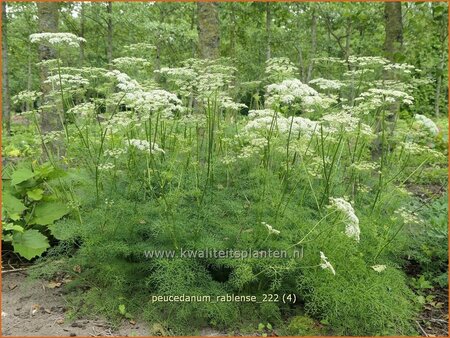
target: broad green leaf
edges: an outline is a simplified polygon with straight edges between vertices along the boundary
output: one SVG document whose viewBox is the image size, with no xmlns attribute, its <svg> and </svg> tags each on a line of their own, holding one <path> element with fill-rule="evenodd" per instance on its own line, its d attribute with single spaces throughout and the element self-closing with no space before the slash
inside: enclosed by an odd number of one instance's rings
<svg viewBox="0 0 450 338">
<path fill-rule="evenodd" d="M 3 231 L 12 231 L 10 230 L 24 233 L 24 228 L 22 226 L 13 224 L 14 223 L 8 223 L 2 226 L 2 228 Z"/>
<path fill-rule="evenodd" d="M 45 178 L 51 174 L 54 170 L 54 168 L 50 163 L 46 162 L 39 167 L 35 169 L 36 174 L 44 178 Z"/>
<path fill-rule="evenodd" d="M 20 219 L 20 215 L 28 208 L 23 204 L 21 200 L 12 195 L 11 193 L 7 191 L 3 191 L 3 204 L 2 202 L 3 212 L 4 210 L 10 219 L 16 220 Z"/>
<path fill-rule="evenodd" d="M 126 309 L 124 304 L 120 304 L 118 308 L 119 309 L 119 313 L 123 315 L 125 315 L 126 311 Z"/>
<path fill-rule="evenodd" d="M 420 304 L 424 305 L 426 302 L 426 300 L 424 296 L 420 295 L 417 299 L 419 303 Z"/>
<path fill-rule="evenodd" d="M 29 179 L 33 178 L 35 175 L 30 169 L 26 168 L 20 168 L 16 170 L 15 170 L 11 176 L 12 179 L 11 182 L 12 185 L 16 185 L 28 180 Z"/>
<path fill-rule="evenodd" d="M 29 260 L 40 255 L 47 250 L 46 249 L 50 247 L 47 237 L 42 234 L 37 230 L 28 230 L 23 233 L 17 232 L 13 236 L 12 244 L 15 252 L 19 254 L 23 257 Z"/>
<path fill-rule="evenodd" d="M 34 189 L 29 191 L 27 191 L 27 195 L 31 200 L 38 201 L 42 199 L 43 193 L 45 191 L 39 188 Z"/>
<path fill-rule="evenodd" d="M 35 169 L 35 171 L 36 175 L 45 180 L 50 180 L 63 177 L 67 175 L 66 171 L 60 168 L 54 168 L 52 164 L 48 163 L 44 163 L 43 165 Z"/>
<path fill-rule="evenodd" d="M 67 220 L 62 220 L 58 222 L 47 226 L 47 228 L 50 232 L 52 236 L 59 240 L 72 240 L 80 236 L 80 228 L 78 223 L 72 220 L 66 219 Z"/>
<path fill-rule="evenodd" d="M 33 224 L 46 225 L 53 224 L 53 222 L 61 218 L 68 213 L 69 213 L 69 209 L 66 204 L 56 201 L 50 202 L 40 202 L 36 207 L 34 211 L 34 216 L 30 223 Z"/>
<path fill-rule="evenodd" d="M 13 237 L 12 233 L 10 233 L 2 235 L 2 241 L 5 242 L 12 242 Z"/>
<path fill-rule="evenodd" d="M 16 213 L 12 214 L 10 214 L 9 217 L 11 220 L 17 221 L 21 219 L 21 215 Z"/>
</svg>

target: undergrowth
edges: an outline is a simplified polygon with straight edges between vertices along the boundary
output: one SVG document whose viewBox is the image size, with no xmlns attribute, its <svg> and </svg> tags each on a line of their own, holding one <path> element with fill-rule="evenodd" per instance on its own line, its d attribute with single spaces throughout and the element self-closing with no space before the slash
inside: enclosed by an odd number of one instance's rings
<svg viewBox="0 0 450 338">
<path fill-rule="evenodd" d="M 250 330 L 265 334 L 276 328 L 279 333 L 365 335 L 415 335 L 415 317 L 420 308 L 401 268 L 409 251 L 426 266 L 426 259 L 410 245 L 415 231 L 422 232 L 428 220 L 442 234 L 447 225 L 443 218 L 434 218 L 444 210 L 442 202 L 434 204 L 437 211 L 425 209 L 407 188 L 420 182 L 421 173 L 428 170 L 435 186 L 446 182 L 441 169 L 446 166 L 444 134 L 428 116 L 410 113 L 418 83 L 413 81 L 417 68 L 406 64 L 394 64 L 380 57 L 351 57 L 346 60 L 327 58 L 339 75 L 331 79 L 317 78 L 306 84 L 296 78 L 296 67 L 286 58 L 273 58 L 267 62 L 264 97 L 247 104 L 232 101 L 239 96 L 233 83 L 235 70 L 230 60 L 187 60 L 177 68 L 163 67 L 156 73 L 165 80 L 157 84 L 136 70 L 137 80 L 119 70 L 64 67 L 60 59 L 49 61 L 53 90 L 48 100 L 61 119 L 61 129 L 42 134 L 38 120 L 41 110 L 26 112 L 42 144 L 38 152 L 14 145 L 24 140 L 11 138 L 7 154 L 24 154 L 20 166 L 11 165 L 10 202 L 3 219 L 8 222 L 11 241 L 30 259 L 41 255 L 53 244 L 33 270 L 33 276 L 51 278 L 60 273 L 69 276 L 71 317 L 101 315 L 115 322 L 138 319 L 147 321 L 155 334 L 195 334 L 205 325 L 225 332 Z M 216 255 L 181 257 L 181 251 L 230 250 L 243 252 L 266 253 L 266 257 L 221 257 Z M 34 40 L 44 43 L 79 43 L 76 35 L 63 33 L 52 40 L 45 34 L 34 34 Z M 35 217 L 34 211 L 45 207 L 46 202 L 57 203 L 62 211 L 52 217 Z M 212 297 L 207 301 L 164 301 L 164 296 Z M 221 301 L 224 295 L 257 296 L 257 301 Z M 434 238 L 420 234 L 422 250 L 428 247 Z M 445 249 L 431 253 L 427 259 L 443 259 Z M 19 98 L 35 101 L 37 93 L 22 93 Z M 156 252 L 173 252 L 175 257 L 150 256 Z M 38 175 L 41 166 L 59 175 Z M 269 250 L 287 253 L 281 258 L 267 254 Z M 39 191 L 27 192 L 38 183 Z M 394 80 L 384 79 L 388 71 Z"/>
</svg>

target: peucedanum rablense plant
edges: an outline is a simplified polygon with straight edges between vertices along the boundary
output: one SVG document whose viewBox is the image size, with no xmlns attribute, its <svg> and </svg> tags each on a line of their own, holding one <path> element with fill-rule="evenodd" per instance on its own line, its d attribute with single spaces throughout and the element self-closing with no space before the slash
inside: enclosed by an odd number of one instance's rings
<svg viewBox="0 0 450 338">
<path fill-rule="evenodd" d="M 344 72 L 340 79 L 318 78 L 306 84 L 295 78 L 295 67 L 285 59 L 268 61 L 264 106 L 250 106 L 234 101 L 235 69 L 229 60 L 188 60 L 178 68 L 163 67 L 157 72 L 167 86 L 140 78 L 139 68 L 148 75 L 151 60 L 128 58 L 124 55 L 112 63 L 113 69 L 64 67 L 60 60 L 49 65 L 53 88 L 46 101 L 59 115 L 63 130 L 44 132 L 39 128 L 40 108 L 25 114 L 40 136 L 42 156 L 53 170 L 67 173 L 45 184 L 45 190 L 30 183 L 32 190 L 13 191 L 4 183 L 6 196 L 28 195 L 20 210 L 7 210 L 7 232 L 21 231 L 35 223 L 40 204 L 35 200 L 59 191 L 58 202 L 72 206 L 59 215 L 45 231 L 57 244 L 43 261 L 63 256 L 67 273 L 73 274 L 76 285 L 84 285 L 82 312 L 95 309 L 117 320 L 118 309 L 126 309 L 127 316 L 159 324 L 169 333 L 192 333 L 206 324 L 228 329 L 239 328 L 244 321 L 269 322 L 275 327 L 281 323 L 282 314 L 294 314 L 298 306 L 275 302 L 269 305 L 217 302 L 151 303 L 151 295 L 221 295 L 231 293 L 243 295 L 296 294 L 306 314 L 329 325 L 330 332 L 349 335 L 414 334 L 412 293 L 408 288 L 393 252 L 406 245 L 407 231 L 420 217 L 408 217 L 414 199 L 405 192 L 404 185 L 424 167 L 445 161 L 441 153 L 428 147 L 424 140 L 439 137 L 430 121 L 419 116 L 406 122 L 424 126 L 416 134 L 397 127 L 391 117 L 394 103 L 406 109 L 413 103 L 412 89 L 400 81 L 414 75 L 409 65 L 397 65 L 379 57 L 350 58 L 352 72 L 340 61 Z M 284 250 L 290 254 L 301 249 L 303 258 L 175 258 L 150 259 L 143 254 L 148 250 L 212 249 Z M 381 76 L 386 69 L 397 72 L 397 81 L 383 82 Z M 136 79 L 124 72 L 134 61 L 143 66 L 134 69 Z M 36 166 L 30 166 L 28 179 L 39 178 Z M 75 248 L 69 257 L 63 255 L 67 248 Z M 52 268 L 47 265 L 39 271 L 50 273 Z M 34 216 L 27 216 L 35 203 Z M 28 99 L 23 92 L 16 100 Z M 26 180 L 11 185 L 15 189 Z"/>
</svg>

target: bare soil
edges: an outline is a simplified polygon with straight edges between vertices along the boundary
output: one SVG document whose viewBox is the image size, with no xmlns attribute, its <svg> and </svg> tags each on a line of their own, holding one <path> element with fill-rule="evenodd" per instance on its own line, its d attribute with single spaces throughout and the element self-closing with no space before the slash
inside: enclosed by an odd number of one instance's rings
<svg viewBox="0 0 450 338">
<path fill-rule="evenodd" d="M 14 272 L 10 271 L 2 274 L 2 336 L 85 336 L 147 336 L 164 335 L 157 323 L 151 327 L 144 322 L 124 320 L 118 328 L 113 326 L 103 318 L 89 318 L 73 320 L 69 320 L 66 314 L 69 305 L 66 300 L 61 287 L 53 281 L 39 280 L 30 280 L 27 276 L 27 272 L 18 270 Z M 200 336 L 219 336 L 224 334 L 210 328 L 206 328 L 200 331 Z"/>
<path fill-rule="evenodd" d="M 150 335 L 147 325 L 137 322 L 133 325 L 125 320 L 118 329 L 114 329 L 108 322 L 101 318 L 93 318 L 71 321 L 67 319 L 66 313 L 68 305 L 60 288 L 51 284 L 47 281 L 39 280 L 30 281 L 22 270 L 18 272 L 10 272 L 2 274 L 2 336 L 141 336 Z"/>
<path fill-rule="evenodd" d="M 437 305 L 430 304 L 426 304 L 424 308 L 417 321 L 417 324 L 419 328 L 419 333 L 423 336 L 430 336 L 428 337 L 438 336 L 447 337 L 448 335 L 449 318 L 448 313 L 448 288 L 435 288 L 428 293 L 434 296 L 434 303 Z"/>
<path fill-rule="evenodd" d="M 137 321 L 133 323 L 124 320 L 118 329 L 102 318 L 92 318 L 69 320 L 66 315 L 69 305 L 66 300 L 61 288 L 51 284 L 52 282 L 41 280 L 29 280 L 25 271 L 17 272 L 9 272 L 2 274 L 2 336 L 89 336 L 93 337 L 100 336 L 142 336 L 161 335 L 157 327 L 150 327 L 145 323 Z M 442 307 L 426 307 L 416 321 L 421 336 L 448 336 L 448 289 L 438 289 L 434 291 L 437 301 L 441 302 Z M 206 328 L 199 332 L 201 336 L 221 336 L 226 335 L 210 328 Z"/>
</svg>

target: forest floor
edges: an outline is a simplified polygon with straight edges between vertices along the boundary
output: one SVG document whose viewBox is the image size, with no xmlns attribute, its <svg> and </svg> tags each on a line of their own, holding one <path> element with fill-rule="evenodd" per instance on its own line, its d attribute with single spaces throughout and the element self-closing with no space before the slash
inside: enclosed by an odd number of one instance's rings
<svg viewBox="0 0 450 338">
<path fill-rule="evenodd" d="M 421 336 L 438 337 L 443 337 L 448 336 L 448 288 L 435 288 L 432 293 L 435 298 L 435 302 L 444 304 L 442 307 L 435 307 L 429 304 L 425 305 L 425 306 L 417 321 L 420 331 Z"/>
<path fill-rule="evenodd" d="M 441 304 L 441 306 L 432 306 L 432 304 L 426 304 L 416 320 L 418 330 L 421 336 L 432 337 L 448 336 L 449 316 L 448 308 L 449 304 L 449 292 L 448 288 L 435 287 L 427 292 L 426 296 L 430 295 L 434 297 L 434 304 Z M 412 184 L 407 186 L 407 190 L 424 203 L 427 203 L 431 198 L 435 198 L 445 193 L 446 187 L 436 184 Z M 415 263 L 405 267 L 405 271 L 408 276 L 418 278 L 420 274 L 420 267 Z"/>
<path fill-rule="evenodd" d="M 148 327 L 143 324 L 137 322 L 133 325 L 125 321 L 119 328 L 115 328 L 106 321 L 100 318 L 79 319 L 72 321 L 65 319 L 65 313 L 69 308 L 59 284 L 42 280 L 28 280 L 25 272 L 20 271 L 3 274 L 2 279 L 2 336 L 140 336 L 149 335 Z"/>
<path fill-rule="evenodd" d="M 65 315 L 68 305 L 61 287 L 58 283 L 41 280 L 29 280 L 25 271 L 3 273 L 2 280 L 2 336 L 129 336 L 143 336 L 150 335 L 153 330 L 146 324 L 138 321 L 133 324 L 125 320 L 119 327 L 115 327 L 102 318 L 91 318 L 72 320 L 68 320 Z M 446 304 L 442 309 L 435 309 L 425 308 L 417 322 L 420 326 L 421 336 L 447 336 L 448 329 L 447 324 L 447 289 L 441 289 L 438 298 Z M 199 333 L 203 336 L 216 336 L 224 334 L 211 329 L 206 328 Z"/>
</svg>

